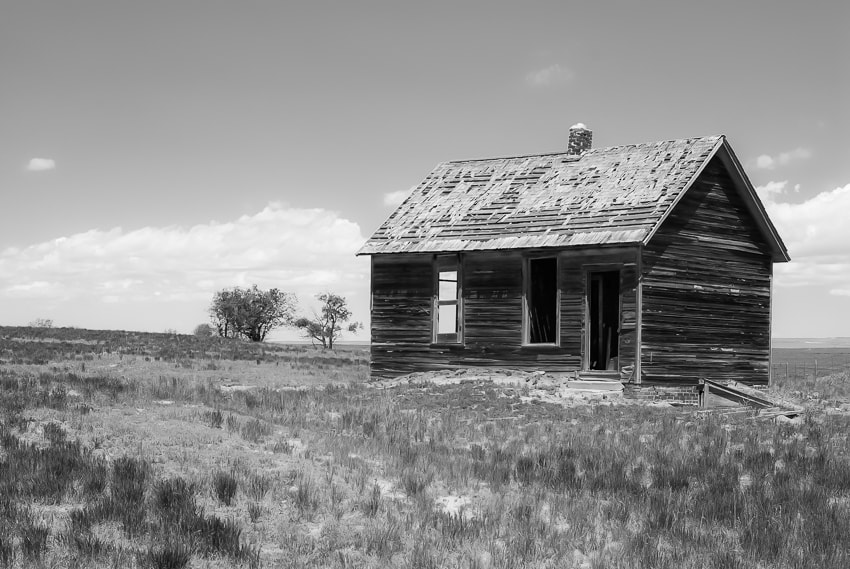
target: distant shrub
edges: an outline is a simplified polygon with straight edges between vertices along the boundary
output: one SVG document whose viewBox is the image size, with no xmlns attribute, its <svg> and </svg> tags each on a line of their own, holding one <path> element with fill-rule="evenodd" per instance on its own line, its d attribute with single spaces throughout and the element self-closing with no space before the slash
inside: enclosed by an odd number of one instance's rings
<svg viewBox="0 0 850 569">
<path fill-rule="evenodd" d="M 215 331 L 210 324 L 202 323 L 194 328 L 193 335 L 199 338 L 210 338 L 214 335 Z"/>
</svg>

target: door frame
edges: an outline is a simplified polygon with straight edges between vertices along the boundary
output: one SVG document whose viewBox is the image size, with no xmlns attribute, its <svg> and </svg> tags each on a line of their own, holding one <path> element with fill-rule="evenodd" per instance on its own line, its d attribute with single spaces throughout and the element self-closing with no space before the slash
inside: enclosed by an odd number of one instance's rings
<svg viewBox="0 0 850 569">
<path fill-rule="evenodd" d="M 591 331 L 592 327 L 591 318 L 591 292 L 593 273 L 616 272 L 618 276 L 617 313 L 617 350 L 618 356 L 620 351 L 620 331 L 622 327 L 623 307 L 622 272 L 624 267 L 623 263 L 585 264 L 581 268 L 584 273 L 584 289 L 583 300 L 584 308 L 582 332 L 582 371 L 586 372 L 618 374 L 620 370 L 591 370 Z"/>
</svg>

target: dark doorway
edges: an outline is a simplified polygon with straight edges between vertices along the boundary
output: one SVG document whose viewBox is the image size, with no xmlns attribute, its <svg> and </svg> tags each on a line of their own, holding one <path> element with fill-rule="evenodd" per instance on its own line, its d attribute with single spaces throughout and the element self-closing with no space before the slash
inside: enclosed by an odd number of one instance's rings
<svg viewBox="0 0 850 569">
<path fill-rule="evenodd" d="M 588 296 L 589 342 L 587 360 L 589 370 L 617 370 L 616 360 L 618 354 L 620 319 L 620 270 L 594 271 L 588 274 Z"/>
</svg>

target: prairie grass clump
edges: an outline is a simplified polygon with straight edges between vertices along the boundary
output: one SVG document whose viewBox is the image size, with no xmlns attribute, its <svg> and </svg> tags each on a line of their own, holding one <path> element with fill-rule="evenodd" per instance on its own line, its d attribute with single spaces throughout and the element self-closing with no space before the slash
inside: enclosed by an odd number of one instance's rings
<svg viewBox="0 0 850 569">
<path fill-rule="evenodd" d="M 163 543 L 153 543 L 149 545 L 148 549 L 139 555 L 139 563 L 142 567 L 152 569 L 182 569 L 188 566 L 191 560 L 191 550 L 186 544 L 179 541 L 174 541 L 168 540 Z"/>
<path fill-rule="evenodd" d="M 228 433 L 233 434 L 234 432 L 238 432 L 239 428 L 239 423 L 235 416 L 231 413 L 229 413 L 226 422 L 226 426 Z"/>
<path fill-rule="evenodd" d="M 142 459 L 125 456 L 116 460 L 113 466 L 110 487 L 110 501 L 108 505 L 113 515 L 122 523 L 125 533 L 131 538 L 140 534 L 143 529 L 146 511 L 144 506 L 146 489 L 150 470 L 149 464 Z"/>
<path fill-rule="evenodd" d="M 255 443 L 263 442 L 264 438 L 272 434 L 272 427 L 267 423 L 257 418 L 255 418 L 248 421 L 241 427 L 240 434 L 246 440 Z"/>
<path fill-rule="evenodd" d="M 367 524 L 364 533 L 362 546 L 366 553 L 376 555 L 382 559 L 387 559 L 402 548 L 402 526 L 399 520 L 389 513 L 385 519 L 374 519 Z"/>
<path fill-rule="evenodd" d="M 86 467 L 86 458 L 79 442 L 58 441 L 43 449 L 35 444 L 22 441 L 8 430 L 0 429 L 0 444 L 5 452 L 5 460 L 0 460 L 0 490 L 10 495 L 41 500 L 53 504 L 61 503 L 68 490 L 72 488 L 76 478 Z M 59 432 L 51 429 L 55 436 Z"/>
<path fill-rule="evenodd" d="M 226 506 L 230 506 L 236 493 L 238 486 L 238 482 L 235 476 L 231 472 L 218 471 L 213 476 L 212 484 L 214 492 L 219 501 Z"/>
<path fill-rule="evenodd" d="M 66 431 L 57 423 L 53 422 L 49 422 L 43 425 L 43 434 L 46 440 L 53 444 L 65 442 L 66 438 Z"/>
<path fill-rule="evenodd" d="M 74 533 L 68 535 L 67 541 L 72 550 L 77 556 L 86 559 L 94 559 L 102 557 L 111 550 L 109 545 L 100 538 L 90 533 Z"/>
<path fill-rule="evenodd" d="M 84 496 L 90 499 L 100 496 L 105 490 L 107 486 L 109 478 L 109 468 L 106 462 L 103 458 L 90 457 L 80 477 L 79 483 Z"/>
<path fill-rule="evenodd" d="M 222 428 L 224 420 L 222 413 L 219 409 L 216 409 L 212 411 L 204 411 L 203 416 L 204 420 L 210 428 L 218 429 Z"/>
<path fill-rule="evenodd" d="M 193 533 L 196 538 L 201 552 L 206 555 L 213 555 L 218 554 L 227 555 L 233 558 L 239 558 L 242 554 L 243 550 L 240 545 L 241 529 L 234 520 L 223 520 L 215 516 L 197 518 L 193 528 Z"/>
<path fill-rule="evenodd" d="M 273 448 L 273 452 L 277 454 L 285 454 L 290 455 L 294 451 L 294 447 L 290 441 L 286 440 L 279 440 L 275 442 Z"/>
<path fill-rule="evenodd" d="M 423 494 L 433 479 L 433 473 L 424 470 L 420 468 L 405 468 L 401 474 L 401 479 L 402 485 L 407 495 L 412 498 L 418 498 Z"/>
<path fill-rule="evenodd" d="M 262 501 L 271 488 L 272 480 L 271 478 L 265 475 L 256 473 L 249 473 L 244 486 L 245 493 L 252 499 L 256 501 Z"/>
<path fill-rule="evenodd" d="M 361 511 L 369 518 L 373 518 L 379 512 L 381 505 L 381 501 L 382 495 L 381 488 L 376 482 L 372 487 L 365 500 L 361 504 Z"/>
<path fill-rule="evenodd" d="M 47 549 L 47 541 L 50 534 L 49 528 L 40 523 L 34 521 L 30 519 L 21 524 L 19 528 L 21 550 L 25 559 L 32 561 L 38 561 Z"/>
<path fill-rule="evenodd" d="M 415 536 L 413 546 L 407 566 L 413 569 L 437 569 L 443 565 L 434 551 L 434 547 L 430 540 L 425 536 Z"/>
<path fill-rule="evenodd" d="M 294 496 L 294 502 L 300 516 L 310 518 L 319 506 L 319 491 L 313 479 L 308 475 L 302 472 L 297 478 Z"/>
<path fill-rule="evenodd" d="M 191 528 L 198 514 L 198 509 L 196 503 L 196 485 L 187 482 L 181 478 L 177 477 L 158 481 L 154 485 L 152 496 L 152 508 L 155 513 L 165 528 L 178 528 L 184 531 Z"/>
<path fill-rule="evenodd" d="M 263 513 L 263 509 L 262 505 L 257 502 L 248 502 L 247 509 L 250 521 L 253 523 L 257 523 L 261 517 Z"/>
<path fill-rule="evenodd" d="M 15 558 L 15 554 L 14 545 L 11 539 L 6 535 L 0 535 L 0 567 L 5 568 L 10 568 L 14 566 Z"/>
</svg>

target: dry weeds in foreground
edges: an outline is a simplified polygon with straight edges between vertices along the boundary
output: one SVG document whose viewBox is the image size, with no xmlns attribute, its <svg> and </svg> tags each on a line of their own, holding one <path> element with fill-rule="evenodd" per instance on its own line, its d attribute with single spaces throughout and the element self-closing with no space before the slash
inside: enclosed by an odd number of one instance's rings
<svg viewBox="0 0 850 569">
<path fill-rule="evenodd" d="M 0 375 L 0 566 L 87 567 L 462 567 L 850 567 L 850 447 L 846 414 L 808 414 L 800 424 L 778 424 L 745 417 L 724 417 L 681 409 L 609 405 L 609 400 L 592 399 L 565 408 L 530 396 L 532 389 L 476 380 L 443 385 L 412 384 L 379 391 L 364 385 L 363 355 L 353 352 L 333 358 L 304 349 L 233 360 L 195 351 L 164 357 L 127 344 L 122 351 L 72 353 L 57 347 L 38 362 L 26 355 L 28 341 L 4 342 Z M 325 388 L 277 389 L 302 377 Z M 830 406 L 845 395 L 822 394 Z"/>
</svg>

